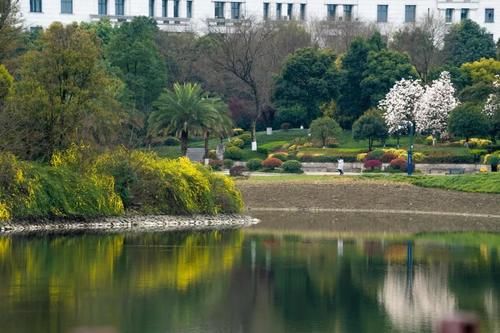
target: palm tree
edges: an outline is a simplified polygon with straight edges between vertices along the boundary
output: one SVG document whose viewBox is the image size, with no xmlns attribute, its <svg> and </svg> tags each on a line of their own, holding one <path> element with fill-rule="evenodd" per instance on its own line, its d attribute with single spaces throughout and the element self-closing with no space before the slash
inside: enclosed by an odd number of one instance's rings
<svg viewBox="0 0 500 333">
<path fill-rule="evenodd" d="M 149 118 L 150 130 L 156 133 L 163 129 L 170 133 L 174 133 L 181 141 L 181 150 L 183 155 L 186 155 L 189 137 L 189 135 L 202 135 L 207 138 L 211 131 L 216 131 L 222 122 L 222 114 L 225 113 L 225 105 L 220 99 L 207 97 L 199 84 L 187 83 L 183 84 L 175 83 L 172 90 L 165 90 L 154 104 L 154 110 Z M 206 155 L 207 153 L 207 145 L 208 139 L 206 139 Z"/>
</svg>

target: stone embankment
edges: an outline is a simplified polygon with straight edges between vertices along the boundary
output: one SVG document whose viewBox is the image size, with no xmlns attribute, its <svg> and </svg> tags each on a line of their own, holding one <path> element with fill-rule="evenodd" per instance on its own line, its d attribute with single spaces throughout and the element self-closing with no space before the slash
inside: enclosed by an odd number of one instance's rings
<svg viewBox="0 0 500 333">
<path fill-rule="evenodd" d="M 129 216 L 105 218 L 87 221 L 69 221 L 65 220 L 61 221 L 16 221 L 0 224 L 0 233 L 40 232 L 59 231 L 93 230 L 98 231 L 161 231 L 184 230 L 217 229 L 226 229 L 243 227 L 252 225 L 258 223 L 258 219 L 247 216 L 237 215 L 219 215 L 211 216 L 205 215 L 183 216 L 152 215 L 150 216 Z"/>
</svg>

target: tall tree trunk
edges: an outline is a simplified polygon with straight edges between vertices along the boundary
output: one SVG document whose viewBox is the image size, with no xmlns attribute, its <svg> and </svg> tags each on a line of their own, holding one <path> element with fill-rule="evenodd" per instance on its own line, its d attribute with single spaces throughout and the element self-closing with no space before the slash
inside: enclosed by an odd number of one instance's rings
<svg viewBox="0 0 500 333">
<path fill-rule="evenodd" d="M 186 156 L 187 152 L 188 144 L 188 132 L 187 130 L 183 130 L 181 133 L 181 151 L 183 156 Z"/>
<path fill-rule="evenodd" d="M 252 129 L 251 133 L 252 139 L 252 141 L 256 141 L 256 120 L 253 120 L 251 124 Z"/>
<path fill-rule="evenodd" d="M 209 134 L 210 134 L 208 130 L 206 130 L 204 134 L 204 147 L 205 151 L 204 156 L 205 159 L 208 158 L 209 152 L 209 146 L 208 148 L 209 140 Z"/>
<path fill-rule="evenodd" d="M 368 137 L 369 143 L 369 151 L 373 151 L 372 150 L 373 141 L 371 137 L 369 139 Z"/>
<path fill-rule="evenodd" d="M 397 135 L 397 147 L 399 150 L 400 146 L 400 137 L 401 136 Z"/>
</svg>

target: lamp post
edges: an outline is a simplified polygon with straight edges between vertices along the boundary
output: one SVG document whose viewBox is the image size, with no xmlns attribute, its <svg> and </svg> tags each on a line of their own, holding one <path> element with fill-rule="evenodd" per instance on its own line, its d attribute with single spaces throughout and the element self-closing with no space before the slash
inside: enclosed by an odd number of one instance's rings
<svg viewBox="0 0 500 333">
<path fill-rule="evenodd" d="M 407 172 L 408 176 L 411 176 L 413 172 L 413 143 L 414 127 L 413 122 L 410 122 L 409 139 L 409 147 L 407 153 Z"/>
</svg>

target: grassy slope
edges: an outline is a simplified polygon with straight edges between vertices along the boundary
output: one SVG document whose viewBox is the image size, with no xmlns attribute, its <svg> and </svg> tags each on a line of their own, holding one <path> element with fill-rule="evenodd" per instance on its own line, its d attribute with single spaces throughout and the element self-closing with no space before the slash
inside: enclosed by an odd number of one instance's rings
<svg viewBox="0 0 500 333">
<path fill-rule="evenodd" d="M 367 140 L 355 141 L 350 131 L 343 131 L 339 139 L 339 148 L 328 148 L 324 149 L 316 148 L 310 148 L 300 149 L 304 152 L 310 154 L 320 154 L 328 156 L 337 156 L 340 154 L 355 154 L 367 151 Z M 296 138 L 307 137 L 307 130 L 293 129 L 287 131 L 275 130 L 272 135 L 268 135 L 264 132 L 257 132 L 257 138 L 258 146 L 265 148 L 271 151 L 276 149 L 286 143 L 290 143 Z M 426 153 L 432 152 L 437 153 L 441 152 L 456 155 L 468 155 L 471 151 L 462 147 L 455 147 L 431 146 L 420 144 L 415 144 L 415 151 Z M 155 151 L 162 157 L 173 158 L 180 156 L 180 147 L 175 147 L 160 146 L 151 148 Z M 264 154 L 250 151 L 249 146 L 244 149 L 243 161 L 252 158 L 265 158 Z M 195 148 L 200 148 L 204 146 L 204 141 L 196 138 L 190 142 L 189 146 Z M 220 140 L 215 138 L 209 140 L 209 149 L 215 149 Z M 400 140 L 401 149 L 406 149 L 408 144 L 408 138 L 405 137 Z M 390 137 L 386 142 L 386 146 L 396 146 L 396 140 Z M 380 143 L 376 142 L 375 147 L 381 147 Z"/>
<path fill-rule="evenodd" d="M 317 183 L 340 182 L 401 182 L 413 184 L 417 186 L 438 188 L 468 192 L 489 193 L 493 193 L 500 194 L 500 173 L 494 174 L 481 174 L 442 176 L 421 175 L 408 177 L 403 175 L 372 175 L 345 177 L 331 176 L 288 175 L 278 176 L 253 176 L 245 182 L 263 183 L 282 182 Z"/>
</svg>

